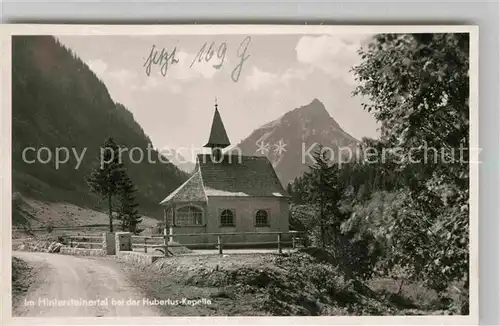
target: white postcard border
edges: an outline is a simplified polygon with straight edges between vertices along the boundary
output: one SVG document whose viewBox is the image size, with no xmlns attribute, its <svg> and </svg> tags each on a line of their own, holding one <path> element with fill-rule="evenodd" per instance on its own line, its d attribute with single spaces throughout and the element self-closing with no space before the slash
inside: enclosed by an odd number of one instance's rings
<svg viewBox="0 0 500 326">
<path fill-rule="evenodd" d="M 478 130 L 478 75 L 479 71 L 478 60 L 478 26 L 468 25 L 352 25 L 338 25 L 334 26 L 316 25 L 93 25 L 42 24 L 38 25 L 24 24 L 12 24 L 0 26 L 2 85 L 2 133 L 1 150 L 4 156 L 1 162 L 1 172 L 2 178 L 0 207 L 2 212 L 2 259 L 1 276 L 2 280 L 11 280 L 11 199 L 12 193 L 11 136 L 11 35 L 196 35 L 272 34 L 276 35 L 295 34 L 343 34 L 376 33 L 470 33 L 470 148 L 479 148 Z M 400 324 L 409 325 L 465 325 L 478 324 L 478 265 L 479 175 L 479 164 L 471 164 L 470 169 L 470 280 L 470 316 L 335 316 L 315 317 L 167 317 L 105 318 L 101 317 L 91 318 L 51 318 L 11 317 L 11 282 L 2 282 L 2 306 L 3 320 L 12 325 L 117 325 L 156 325 L 165 324 L 167 318 L 169 324 L 190 325 L 219 324 L 230 325 L 235 324 L 310 325 L 324 325 L 328 324 L 345 325 L 363 324 L 380 325 Z M 478 151 L 470 151 L 470 162 L 479 162 Z"/>
</svg>

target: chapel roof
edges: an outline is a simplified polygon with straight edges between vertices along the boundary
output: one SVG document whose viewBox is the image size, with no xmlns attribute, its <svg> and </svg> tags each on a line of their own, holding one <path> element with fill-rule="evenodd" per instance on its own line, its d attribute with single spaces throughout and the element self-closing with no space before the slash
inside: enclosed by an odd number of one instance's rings
<svg viewBox="0 0 500 326">
<path fill-rule="evenodd" d="M 220 161 L 212 160 L 212 155 L 203 154 L 199 154 L 197 158 L 197 164 L 201 173 L 205 190 L 207 196 L 232 196 L 285 197 L 287 196 L 277 176 L 271 163 L 266 157 L 256 156 L 231 155 L 227 154 L 223 155 Z"/>
<path fill-rule="evenodd" d="M 203 188 L 203 185 L 200 172 L 196 171 L 192 176 L 175 190 L 159 204 L 165 204 L 169 202 L 206 202 L 207 198 Z"/>
<path fill-rule="evenodd" d="M 230 142 L 219 112 L 216 104 L 215 106 L 215 110 L 212 124 L 208 142 L 204 147 L 217 147 L 224 148 L 230 145 Z"/>
<path fill-rule="evenodd" d="M 224 154 L 219 161 L 215 160 L 210 154 L 199 154 L 197 157 L 197 163 L 195 171 L 192 177 L 161 202 L 162 205 L 171 202 L 185 202 L 206 201 L 207 197 L 214 196 L 243 197 L 289 197 L 279 180 L 270 161 L 266 157 L 258 156 L 248 156 Z"/>
</svg>

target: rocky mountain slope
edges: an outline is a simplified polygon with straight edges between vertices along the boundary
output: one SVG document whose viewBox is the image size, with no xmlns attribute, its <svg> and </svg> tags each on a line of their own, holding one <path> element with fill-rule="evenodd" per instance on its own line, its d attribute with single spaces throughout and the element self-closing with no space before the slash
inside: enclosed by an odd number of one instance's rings
<svg viewBox="0 0 500 326">
<path fill-rule="evenodd" d="M 190 174 L 194 171 L 195 167 L 195 163 L 193 162 L 195 158 L 188 158 L 183 155 L 178 151 L 174 149 L 170 149 L 170 150 L 162 152 L 165 157 L 173 164 L 179 168 L 180 170 Z"/>
<path fill-rule="evenodd" d="M 64 47 L 53 36 L 14 36 L 12 46 L 12 150 L 13 192 L 19 192 L 24 196 L 46 201 L 68 202 L 82 206 L 100 207 L 99 199 L 90 194 L 85 178 L 99 161 L 100 146 L 108 136 L 112 136 L 117 143 L 130 149 L 136 147 L 142 150 L 146 158 L 148 147 L 151 142 L 131 113 L 122 105 L 113 101 L 106 87 L 87 66 L 73 53 Z M 124 155 L 123 160 L 133 181 L 138 188 L 137 197 L 140 213 L 159 218 L 162 214 L 158 203 L 185 180 L 188 176 L 171 163 L 151 162 L 145 159 L 137 163 L 130 162 L 129 155 Z M 65 160 L 65 147 L 69 153 L 66 163 L 55 165 L 55 154 L 59 147 L 60 160 Z M 18 214 L 14 213 L 15 221 L 23 221 L 22 212 Z M 83 157 L 79 166 L 75 153 Z M 153 150 L 152 157 L 157 158 L 158 152 Z"/>
<path fill-rule="evenodd" d="M 257 129 L 249 136 L 242 141 L 238 146 L 245 155 L 266 155 L 272 163 L 283 185 L 287 184 L 297 177 L 303 174 L 313 162 L 310 158 L 319 144 L 332 150 L 335 154 L 334 159 L 341 148 L 344 153 L 354 149 L 358 141 L 343 130 L 335 120 L 330 116 L 322 102 L 315 98 L 311 103 L 290 111 L 279 118 L 264 125 Z"/>
</svg>

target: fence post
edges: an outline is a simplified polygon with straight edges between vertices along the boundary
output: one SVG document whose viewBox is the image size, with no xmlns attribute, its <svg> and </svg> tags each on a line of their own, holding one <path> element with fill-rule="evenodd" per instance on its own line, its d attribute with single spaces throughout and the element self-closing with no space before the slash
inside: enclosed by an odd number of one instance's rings
<svg viewBox="0 0 500 326">
<path fill-rule="evenodd" d="M 222 239 L 220 235 L 217 238 L 218 250 L 220 255 L 223 255 L 223 248 Z"/>
<path fill-rule="evenodd" d="M 114 233 L 106 232 L 102 234 L 103 235 L 105 239 L 104 242 L 105 245 L 104 250 L 105 250 L 107 255 L 116 255 L 116 239 Z"/>
<path fill-rule="evenodd" d="M 133 251 L 132 240 L 132 234 L 129 232 L 116 232 L 114 233 L 115 239 L 115 251 L 118 256 L 120 251 Z"/>
<path fill-rule="evenodd" d="M 167 209 L 164 209 L 164 223 L 163 236 L 163 240 L 164 256 L 167 257 L 168 255 L 168 241 L 169 241 L 167 237 L 168 236 L 167 225 Z"/>
<path fill-rule="evenodd" d="M 280 254 L 282 253 L 281 238 L 281 233 L 278 233 L 278 253 Z"/>
<path fill-rule="evenodd" d="M 144 252 L 147 253 L 147 239 L 145 236 L 144 241 Z"/>
<path fill-rule="evenodd" d="M 169 226 L 169 241 L 171 242 L 175 241 L 173 239 L 174 232 L 173 234 L 173 227 L 171 226 Z"/>
</svg>

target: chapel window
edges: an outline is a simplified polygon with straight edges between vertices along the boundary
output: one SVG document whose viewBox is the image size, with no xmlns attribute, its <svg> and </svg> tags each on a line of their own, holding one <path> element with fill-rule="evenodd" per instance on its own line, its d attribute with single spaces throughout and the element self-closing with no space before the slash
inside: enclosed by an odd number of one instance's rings
<svg viewBox="0 0 500 326">
<path fill-rule="evenodd" d="M 175 217 L 175 223 L 177 226 L 190 225 L 202 225 L 202 218 L 203 214 L 202 209 L 199 208 L 195 206 L 185 206 L 178 209 L 177 209 Z"/>
<path fill-rule="evenodd" d="M 234 215 L 233 211 L 229 210 L 230 209 L 226 209 L 222 211 L 220 215 L 220 225 L 223 226 L 234 226 L 235 224 L 234 219 Z"/>
<path fill-rule="evenodd" d="M 255 219 L 255 225 L 258 226 L 269 226 L 268 213 L 266 210 L 261 209 L 256 212 Z"/>
</svg>

